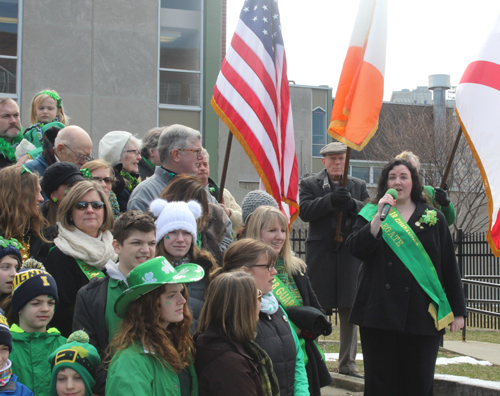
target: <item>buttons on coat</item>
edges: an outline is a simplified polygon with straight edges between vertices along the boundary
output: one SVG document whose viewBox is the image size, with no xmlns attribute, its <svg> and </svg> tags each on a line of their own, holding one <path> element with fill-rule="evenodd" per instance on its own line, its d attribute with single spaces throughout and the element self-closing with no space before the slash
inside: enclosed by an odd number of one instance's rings
<svg viewBox="0 0 500 396">
<path fill-rule="evenodd" d="M 287 319 L 286 315 L 283 315 L 283 320 L 288 323 L 288 317 Z"/>
<path fill-rule="evenodd" d="M 405 287 L 404 291 L 407 293 L 408 293 L 410 289 L 408 288 L 410 287 Z"/>
<path fill-rule="evenodd" d="M 392 262 L 387 262 L 386 266 L 387 264 L 387 267 L 392 267 Z"/>
<path fill-rule="evenodd" d="M 388 284 L 386 284 L 385 287 L 386 289 L 390 289 L 390 285 Z"/>
</svg>

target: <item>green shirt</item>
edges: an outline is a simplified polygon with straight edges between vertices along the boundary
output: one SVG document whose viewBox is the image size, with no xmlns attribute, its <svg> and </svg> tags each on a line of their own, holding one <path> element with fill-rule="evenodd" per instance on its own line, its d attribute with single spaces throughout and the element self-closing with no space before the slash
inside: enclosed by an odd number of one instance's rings
<svg viewBox="0 0 500 396">
<path fill-rule="evenodd" d="M 108 334 L 108 341 L 110 342 L 117 333 L 122 319 L 115 313 L 114 309 L 115 303 L 118 298 L 127 288 L 126 283 L 120 280 L 110 278 L 108 284 L 107 299 L 106 304 L 105 319 L 106 327 Z"/>
<path fill-rule="evenodd" d="M 140 343 L 135 343 L 116 353 L 111 362 L 108 372 L 106 386 L 106 396 L 156 396 L 160 395 L 177 396 L 181 396 L 181 386 L 178 374 L 172 368 L 166 361 L 161 362 L 150 353 L 144 351 L 144 347 Z M 192 381 L 192 387 L 191 396 L 198 396 L 198 388 L 197 377 L 193 366 L 189 366 L 188 369 L 191 375 Z"/>
</svg>

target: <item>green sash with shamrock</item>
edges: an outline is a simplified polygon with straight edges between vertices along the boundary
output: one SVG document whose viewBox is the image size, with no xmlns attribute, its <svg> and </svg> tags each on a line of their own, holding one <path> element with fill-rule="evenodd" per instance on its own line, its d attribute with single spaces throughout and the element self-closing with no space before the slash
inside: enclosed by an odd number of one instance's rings
<svg viewBox="0 0 500 396">
<path fill-rule="evenodd" d="M 441 284 L 434 266 L 430 258 L 416 235 L 404 220 L 396 209 L 392 208 L 385 220 L 381 225 L 384 240 L 408 269 L 422 288 L 432 300 L 429 306 L 428 312 L 434 320 L 436 327 L 438 331 L 444 328 L 454 320 L 454 316 L 442 285 Z M 376 214 L 378 209 L 377 205 L 369 203 L 358 214 L 370 222 Z M 429 214 L 425 214 L 430 218 L 428 220 L 434 221 Z"/>
<path fill-rule="evenodd" d="M 277 299 L 285 309 L 292 307 L 297 307 L 301 305 L 292 292 L 275 274 L 273 282 L 273 293 Z M 308 361 L 308 358 L 305 347 L 305 340 L 303 337 L 299 337 L 299 342 L 300 346 L 303 351 L 304 355 L 304 365 L 307 365 Z M 297 333 L 298 328 L 290 319 L 289 322 L 293 330 Z M 315 345 L 324 359 L 324 353 L 315 341 L 313 341 Z"/>
</svg>

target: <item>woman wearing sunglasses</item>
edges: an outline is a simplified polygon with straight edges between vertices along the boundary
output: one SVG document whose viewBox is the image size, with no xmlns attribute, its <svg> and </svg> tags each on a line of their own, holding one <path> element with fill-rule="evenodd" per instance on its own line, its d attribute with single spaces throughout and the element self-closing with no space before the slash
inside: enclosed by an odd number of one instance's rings
<svg viewBox="0 0 500 396">
<path fill-rule="evenodd" d="M 279 385 L 270 359 L 266 352 L 254 341 L 257 322 L 259 317 L 262 292 L 257 289 L 254 279 L 248 274 L 242 271 L 220 274 L 208 287 L 205 304 L 201 313 L 198 331 L 195 337 L 196 356 L 195 365 L 198 378 L 200 396 L 272 396 L 279 393 Z"/>
<path fill-rule="evenodd" d="M 105 277 L 103 271 L 107 262 L 111 260 L 116 261 L 116 255 L 112 245 L 113 237 L 110 231 L 113 225 L 113 217 L 110 205 L 102 188 L 98 183 L 90 181 L 82 181 L 71 189 L 59 206 L 57 215 L 58 237 L 54 239 L 55 247 L 51 250 L 44 263 L 48 272 L 53 276 L 57 283 L 59 294 L 59 304 L 58 309 L 51 323 L 66 337 L 71 334 L 74 307 L 78 290 L 93 278 Z"/>
<path fill-rule="evenodd" d="M 263 292 L 255 342 L 270 356 L 279 383 L 280 395 L 285 396 L 309 396 L 308 381 L 304 363 L 304 354 L 299 344 L 298 338 L 295 332 L 291 327 L 287 316 L 272 293 L 274 277 L 277 273 L 275 265 L 277 259 L 277 255 L 273 248 L 260 241 L 248 238 L 244 238 L 230 245 L 224 255 L 222 267 L 213 271 L 210 281 L 214 282 L 220 274 L 241 270 L 252 275 L 258 289 Z"/>
<path fill-rule="evenodd" d="M 109 163 L 104 160 L 98 159 L 86 163 L 82 171 L 85 177 L 101 184 L 111 206 L 113 213 L 114 220 L 120 215 L 120 209 L 116 194 L 112 189 L 115 180 L 115 172 Z M 90 174 L 85 171 L 86 168 Z"/>
</svg>

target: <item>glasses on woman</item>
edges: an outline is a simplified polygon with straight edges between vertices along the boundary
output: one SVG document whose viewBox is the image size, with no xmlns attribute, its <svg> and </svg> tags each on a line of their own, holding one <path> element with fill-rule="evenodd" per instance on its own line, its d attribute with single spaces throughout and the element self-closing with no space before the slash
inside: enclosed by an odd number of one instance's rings
<svg viewBox="0 0 500 396">
<path fill-rule="evenodd" d="M 114 178 L 110 177 L 100 177 L 94 176 L 93 175 L 92 180 L 96 181 L 100 183 L 103 181 L 107 184 L 112 184 L 114 180 Z"/>
<path fill-rule="evenodd" d="M 274 262 L 267 264 L 257 264 L 249 266 L 250 267 L 266 267 L 269 272 L 272 272 L 276 267 L 276 263 Z"/>
<path fill-rule="evenodd" d="M 137 156 L 141 156 L 140 151 L 137 149 L 132 149 L 128 150 L 124 150 L 125 153 L 133 153 L 133 155 L 137 157 Z"/>
<path fill-rule="evenodd" d="M 261 290 L 257 290 L 257 298 L 259 302 L 261 302 L 263 294 Z"/>
<path fill-rule="evenodd" d="M 87 209 L 89 205 L 93 208 L 92 209 L 98 210 L 103 209 L 104 205 L 105 204 L 101 201 L 90 201 L 92 202 L 86 201 L 80 201 L 76 203 L 75 208 L 79 210 L 83 210 Z"/>
</svg>

